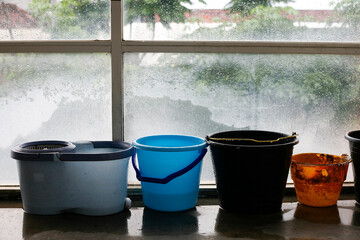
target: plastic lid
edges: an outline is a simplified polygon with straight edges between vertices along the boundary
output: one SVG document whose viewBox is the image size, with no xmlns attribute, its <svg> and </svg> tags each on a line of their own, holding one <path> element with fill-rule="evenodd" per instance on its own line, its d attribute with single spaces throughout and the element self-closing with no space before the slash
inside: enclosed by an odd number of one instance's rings
<svg viewBox="0 0 360 240">
<path fill-rule="evenodd" d="M 134 154 L 134 150 L 130 143 L 113 141 L 97 141 L 75 142 L 74 143 L 63 141 L 38 141 L 36 142 L 30 142 L 19 145 L 11 150 L 11 157 L 18 160 L 27 161 L 53 161 L 57 160 L 66 161 L 102 161 L 115 160 L 129 157 Z"/>
<path fill-rule="evenodd" d="M 49 140 L 51 141 L 37 141 L 24 143 L 15 147 L 11 151 L 11 157 L 18 160 L 27 160 L 32 161 L 36 160 L 41 161 L 54 161 L 54 155 L 66 151 L 70 151 L 76 148 L 73 143 L 65 141 Z"/>
</svg>

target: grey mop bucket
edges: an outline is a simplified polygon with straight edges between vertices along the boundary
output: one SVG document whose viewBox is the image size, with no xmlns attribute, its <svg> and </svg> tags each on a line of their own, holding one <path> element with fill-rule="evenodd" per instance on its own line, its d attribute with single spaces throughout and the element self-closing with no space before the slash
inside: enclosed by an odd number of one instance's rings
<svg viewBox="0 0 360 240">
<path fill-rule="evenodd" d="M 128 164 L 130 157 L 134 154 L 134 149 L 130 143 L 123 142 L 101 141 L 72 142 L 60 141 L 39 141 L 35 142 L 30 142 L 19 145 L 11 150 L 11 155 L 17 162 L 24 211 L 31 214 L 49 215 L 58 214 L 64 212 L 71 212 L 86 215 L 107 215 L 122 211 L 126 207 L 130 207 L 131 203 L 130 199 L 126 199 L 127 193 L 127 180 Z"/>
</svg>

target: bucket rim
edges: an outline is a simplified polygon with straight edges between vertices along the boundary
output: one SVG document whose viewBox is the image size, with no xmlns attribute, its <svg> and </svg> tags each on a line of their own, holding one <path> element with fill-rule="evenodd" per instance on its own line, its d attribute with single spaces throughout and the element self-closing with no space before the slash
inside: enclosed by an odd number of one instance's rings
<svg viewBox="0 0 360 240">
<path fill-rule="evenodd" d="M 351 162 L 352 162 L 351 158 L 346 154 L 339 155 L 324 153 L 318 153 L 312 152 L 310 153 L 301 153 L 295 154 L 293 155 L 291 160 L 291 164 L 301 165 L 308 166 L 336 166 L 347 165 Z M 346 159 L 346 161 L 340 163 L 324 164 L 309 163 L 298 161 L 300 162 L 298 162 L 294 160 L 293 159 L 294 156 L 302 155 L 306 155 L 304 154 L 321 154 L 335 156 Z"/>
<path fill-rule="evenodd" d="M 211 146 L 218 146 L 236 148 L 251 148 L 249 149 L 256 148 L 269 148 L 282 147 L 291 145 L 295 145 L 299 143 L 299 140 L 297 136 L 293 141 L 285 143 L 266 144 L 262 145 L 263 144 L 255 145 L 240 144 L 222 143 L 218 142 L 210 140 L 210 139 L 213 135 L 222 133 L 239 132 L 252 132 L 261 133 L 259 132 L 266 133 L 272 133 L 281 135 L 285 137 L 287 136 L 291 136 L 291 135 L 280 132 L 269 131 L 265 130 L 234 130 L 230 131 L 225 131 L 213 133 L 205 137 L 207 144 Z"/>
<path fill-rule="evenodd" d="M 360 138 L 356 138 L 352 136 L 351 135 L 351 134 L 358 133 L 360 136 L 360 130 L 351 130 L 353 131 L 348 131 L 345 135 L 345 139 L 346 139 L 351 142 L 355 142 L 359 143 L 360 142 Z"/>
<path fill-rule="evenodd" d="M 22 143 L 12 148 L 13 151 L 17 151 L 30 154 L 48 153 L 61 152 L 72 150 L 76 147 L 75 146 L 72 142 L 68 141 L 58 140 L 41 140 L 39 141 L 33 141 Z M 30 148 L 38 145 L 45 145 L 49 146 L 53 145 L 57 147 L 41 149 Z"/>
<path fill-rule="evenodd" d="M 139 138 L 133 141 L 132 144 L 136 149 L 146 150 L 150 151 L 167 152 L 179 152 L 188 151 L 199 150 L 204 148 L 208 146 L 205 140 L 199 137 L 190 135 L 179 135 L 175 134 L 173 135 L 169 134 L 167 135 L 151 135 Z M 141 140 L 148 138 L 148 139 L 153 138 L 182 138 L 195 139 L 200 141 L 202 143 L 193 145 L 186 146 L 170 147 L 158 146 L 148 145 L 140 143 L 138 142 Z"/>
<path fill-rule="evenodd" d="M 130 143 L 121 141 L 82 141 L 74 142 L 55 140 L 43 140 L 41 141 L 36 141 L 23 143 L 18 145 L 11 149 L 11 157 L 16 160 L 23 161 L 58 161 L 56 160 L 65 161 L 95 161 L 93 162 L 116 160 L 125 159 L 133 155 L 134 151 L 133 147 Z M 63 145 L 64 147 L 55 148 L 51 149 L 28 149 L 28 147 L 35 146 L 37 145 Z M 112 148 L 117 150 L 115 151 L 105 152 L 99 152 L 95 153 L 91 150 L 97 148 Z M 78 152 L 78 148 L 85 145 L 90 147 L 89 151 Z"/>
</svg>

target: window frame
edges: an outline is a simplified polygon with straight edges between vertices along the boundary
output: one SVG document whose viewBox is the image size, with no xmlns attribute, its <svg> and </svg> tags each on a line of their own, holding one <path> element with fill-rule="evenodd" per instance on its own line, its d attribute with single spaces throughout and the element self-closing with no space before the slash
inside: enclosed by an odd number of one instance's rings
<svg viewBox="0 0 360 240">
<path fill-rule="evenodd" d="M 0 53 L 107 53 L 111 55 L 112 87 L 112 140 L 124 140 L 124 92 L 123 69 L 123 57 L 125 53 L 137 52 L 154 53 L 237 53 L 270 54 L 309 54 L 360 55 L 360 42 L 303 42 L 299 41 L 295 42 L 275 41 L 177 41 L 173 40 L 169 41 L 160 41 L 148 40 L 144 41 L 128 40 L 124 40 L 123 35 L 123 21 L 122 17 L 123 9 L 123 0 L 111 0 L 111 40 L 74 40 L 54 41 L 50 40 L 36 41 L 0 41 Z M 8 190 L 14 187 L 18 189 L 18 186 L 0 186 Z M 214 185 L 207 185 L 205 184 L 201 187 L 214 189 Z M 293 184 L 287 184 L 290 189 Z M 354 184 L 345 183 L 349 186 Z"/>
</svg>

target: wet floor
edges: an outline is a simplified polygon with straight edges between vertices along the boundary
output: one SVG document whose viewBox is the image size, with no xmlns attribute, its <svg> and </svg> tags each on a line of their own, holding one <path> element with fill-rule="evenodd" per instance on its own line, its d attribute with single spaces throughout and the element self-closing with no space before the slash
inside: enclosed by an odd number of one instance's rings
<svg viewBox="0 0 360 240">
<path fill-rule="evenodd" d="M 202 205 L 187 211 L 172 213 L 157 212 L 147 208 L 139 207 L 134 207 L 129 210 L 114 215 L 99 217 L 91 217 L 72 214 L 66 214 L 51 216 L 40 216 L 27 214 L 18 206 L 0 205 L 0 240 L 35 239 L 99 239 L 103 240 L 112 239 L 222 239 L 233 238 L 258 239 L 360 239 L 360 208 L 355 207 L 355 200 L 340 200 L 336 206 L 324 208 L 317 208 L 309 207 L 296 203 L 283 203 L 283 207 L 281 212 L 269 215 L 248 215 L 234 214 L 223 210 L 217 205 Z"/>
</svg>

